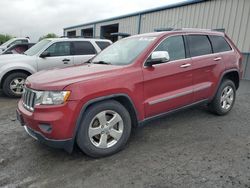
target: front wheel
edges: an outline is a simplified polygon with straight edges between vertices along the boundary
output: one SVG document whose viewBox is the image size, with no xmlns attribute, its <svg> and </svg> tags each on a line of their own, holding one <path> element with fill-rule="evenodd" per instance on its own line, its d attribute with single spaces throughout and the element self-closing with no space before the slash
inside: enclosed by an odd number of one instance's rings
<svg viewBox="0 0 250 188">
<path fill-rule="evenodd" d="M 86 154 L 92 157 L 98 158 L 99 157 L 104 157 L 115 153 L 119 151 L 124 147 L 128 140 L 130 136 L 131 130 L 131 121 L 130 114 L 124 106 L 118 102 L 113 100 L 103 101 L 104 102 L 97 103 L 89 107 L 84 114 L 80 127 L 77 134 L 77 143 L 80 149 Z"/>
<path fill-rule="evenodd" d="M 213 100 L 209 106 L 210 110 L 216 114 L 219 115 L 224 115 L 228 113 L 232 108 L 234 104 L 236 96 L 236 90 L 234 82 L 233 82 L 230 80 L 223 80 Z"/>
<path fill-rule="evenodd" d="M 21 97 L 23 92 L 24 88 L 25 81 L 28 76 L 27 74 L 20 72 L 14 72 L 16 73 L 11 73 L 11 74 L 7 76 L 3 83 L 3 90 L 4 94 L 8 96 L 9 97 Z"/>
</svg>

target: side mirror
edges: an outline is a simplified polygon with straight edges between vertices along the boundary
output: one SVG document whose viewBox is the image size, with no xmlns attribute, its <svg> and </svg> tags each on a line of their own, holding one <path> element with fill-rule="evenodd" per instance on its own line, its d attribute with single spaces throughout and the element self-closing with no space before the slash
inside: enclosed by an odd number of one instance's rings
<svg viewBox="0 0 250 188">
<path fill-rule="evenodd" d="M 147 60 L 145 65 L 147 66 L 151 66 L 155 64 L 158 64 L 169 61 L 170 60 L 169 53 L 166 51 L 156 51 L 151 54 L 151 58 Z"/>
<path fill-rule="evenodd" d="M 42 58 L 50 57 L 50 53 L 46 51 L 45 51 L 39 56 Z"/>
</svg>

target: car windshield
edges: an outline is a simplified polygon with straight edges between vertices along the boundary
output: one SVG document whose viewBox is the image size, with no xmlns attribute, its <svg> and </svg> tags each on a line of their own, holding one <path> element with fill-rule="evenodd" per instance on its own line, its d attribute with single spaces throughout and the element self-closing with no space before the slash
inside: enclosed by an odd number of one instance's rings
<svg viewBox="0 0 250 188">
<path fill-rule="evenodd" d="M 119 65 L 127 65 L 132 63 L 141 53 L 143 51 L 157 38 L 155 37 L 133 37 L 129 38 L 126 38 L 119 41 L 110 46 L 104 50 L 94 58 L 92 59 L 92 63 L 106 64 Z"/>
<path fill-rule="evenodd" d="M 16 38 L 13 38 L 9 40 L 2 44 L 1 46 L 7 46 L 12 43 L 15 39 Z"/>
<path fill-rule="evenodd" d="M 47 44 L 51 42 L 51 40 L 45 40 L 47 39 L 43 40 L 39 42 L 23 53 L 26 55 L 32 56 L 35 55 L 43 49 Z"/>
</svg>

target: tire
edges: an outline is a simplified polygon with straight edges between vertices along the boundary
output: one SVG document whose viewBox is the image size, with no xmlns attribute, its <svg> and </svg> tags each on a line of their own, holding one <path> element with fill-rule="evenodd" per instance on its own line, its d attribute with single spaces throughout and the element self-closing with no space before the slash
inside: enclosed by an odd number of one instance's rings
<svg viewBox="0 0 250 188">
<path fill-rule="evenodd" d="M 90 106 L 85 112 L 83 117 L 79 128 L 77 134 L 77 139 L 76 137 L 77 144 L 82 151 L 89 156 L 97 158 L 108 156 L 118 152 L 124 148 L 130 136 L 131 132 L 131 118 L 129 113 L 125 107 L 117 101 L 113 100 L 108 100 L 106 101 L 100 102 Z"/>
<path fill-rule="evenodd" d="M 210 111 L 218 115 L 225 115 L 230 112 L 235 102 L 236 96 L 236 88 L 234 82 L 230 80 L 226 79 L 224 80 L 223 80 L 219 87 L 217 92 L 214 98 L 210 104 L 209 103 L 209 107 Z M 229 93 L 229 91 L 231 91 L 230 94 L 231 93 L 230 95 L 225 93 Z"/>
<path fill-rule="evenodd" d="M 20 72 L 15 72 L 13 73 L 12 73 L 6 77 L 3 83 L 3 91 L 6 96 L 14 98 L 17 98 L 22 96 L 23 89 L 24 83 L 26 79 L 28 76 L 27 74 Z M 14 88 L 16 85 L 16 89 Z"/>
</svg>

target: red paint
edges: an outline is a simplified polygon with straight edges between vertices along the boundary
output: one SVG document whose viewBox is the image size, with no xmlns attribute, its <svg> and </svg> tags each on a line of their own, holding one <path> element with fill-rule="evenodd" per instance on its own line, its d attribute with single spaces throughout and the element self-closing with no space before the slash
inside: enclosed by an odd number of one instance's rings
<svg viewBox="0 0 250 188">
<path fill-rule="evenodd" d="M 67 90 L 71 91 L 70 99 L 65 104 L 57 106 L 50 106 L 46 105 L 40 106 L 35 106 L 35 111 L 32 113 L 23 108 L 22 101 L 19 102 L 18 109 L 22 115 L 27 126 L 49 138 L 54 139 L 63 139 L 72 138 L 80 112 L 81 108 L 89 101 L 96 98 L 117 94 L 125 94 L 130 97 L 136 109 L 139 122 L 147 118 L 205 99 L 211 99 L 217 88 L 221 77 L 225 71 L 236 69 L 242 75 L 241 60 L 241 56 L 238 50 L 227 36 L 226 38 L 233 48 L 233 51 L 223 53 L 213 54 L 181 60 L 155 65 L 152 67 L 144 67 L 144 63 L 154 49 L 165 37 L 173 35 L 185 35 L 189 32 L 181 31 L 174 31 L 172 32 L 150 34 L 150 36 L 155 35 L 157 38 L 133 63 L 127 66 L 120 66 L 93 64 L 46 71 L 42 71 L 31 76 L 27 80 L 31 89 L 38 90 Z M 53 129 L 52 133 L 48 134 L 42 132 L 38 127 L 38 123 L 48 123 L 52 125 Z M 207 34 L 214 34 L 224 36 L 224 33 L 199 31 L 194 33 Z M 186 68 L 180 68 L 180 66 L 187 63 L 192 65 Z M 222 58 L 218 61 L 213 60 L 218 57 Z M 181 96 L 177 95 L 184 94 Z"/>
</svg>

